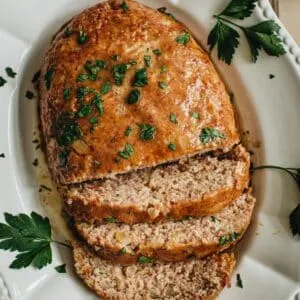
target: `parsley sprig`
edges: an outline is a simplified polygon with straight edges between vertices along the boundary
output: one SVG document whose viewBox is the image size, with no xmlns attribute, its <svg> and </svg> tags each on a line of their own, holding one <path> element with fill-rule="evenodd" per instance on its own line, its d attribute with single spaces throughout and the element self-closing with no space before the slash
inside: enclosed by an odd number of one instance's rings
<svg viewBox="0 0 300 300">
<path fill-rule="evenodd" d="M 218 21 L 208 36 L 208 43 L 211 52 L 217 46 L 218 58 L 228 64 L 231 64 L 235 52 L 239 45 L 240 33 L 235 29 L 239 29 L 245 35 L 249 45 L 252 59 L 252 62 L 256 62 L 261 50 L 263 50 L 269 55 L 278 57 L 286 53 L 285 49 L 279 36 L 280 27 L 274 20 L 269 20 L 261 22 L 253 26 L 247 27 L 243 26 L 232 21 L 231 19 L 237 19 L 242 20 L 251 15 L 255 7 L 257 0 L 232 0 L 229 4 L 220 14 L 214 15 L 214 18 Z"/>
<path fill-rule="evenodd" d="M 295 181 L 297 183 L 299 190 L 300 188 L 300 168 L 285 168 L 280 166 L 268 165 L 264 165 L 252 168 L 252 173 L 258 170 L 267 169 L 275 169 L 283 171 L 290 175 Z M 291 213 L 289 217 L 290 225 L 292 232 L 294 236 L 298 234 L 300 237 L 300 203 Z"/>
<path fill-rule="evenodd" d="M 14 260 L 9 267 L 15 269 L 25 268 L 31 265 L 36 268 L 41 269 L 52 262 L 52 258 L 51 243 L 54 243 L 69 247 L 69 245 L 64 243 L 53 240 L 51 236 L 51 228 L 49 220 L 47 217 L 43 217 L 33 211 L 30 215 L 23 214 L 13 215 L 8 213 L 4 213 L 5 221 L 7 223 L 0 223 L 0 249 L 7 250 L 12 252 L 15 251 L 19 252 Z"/>
</svg>

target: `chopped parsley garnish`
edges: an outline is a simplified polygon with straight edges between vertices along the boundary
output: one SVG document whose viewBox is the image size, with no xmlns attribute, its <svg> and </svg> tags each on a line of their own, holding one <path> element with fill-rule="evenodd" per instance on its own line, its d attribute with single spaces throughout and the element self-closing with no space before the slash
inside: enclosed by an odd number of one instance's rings
<svg viewBox="0 0 300 300">
<path fill-rule="evenodd" d="M 187 32 L 184 33 L 176 38 L 176 42 L 183 45 L 187 45 L 187 44 L 190 40 L 190 34 Z"/>
<path fill-rule="evenodd" d="M 138 100 L 139 102 L 140 96 L 140 91 L 137 89 L 133 89 L 130 93 L 126 100 L 126 103 L 131 104 L 135 104 Z"/>
<path fill-rule="evenodd" d="M 38 163 L 39 163 L 37 158 L 33 160 L 35 161 L 32 162 L 32 165 L 36 167 L 37 165 L 38 167 Z"/>
<path fill-rule="evenodd" d="M 87 34 L 85 32 L 81 31 L 80 30 L 78 36 L 77 40 L 78 44 L 85 44 L 88 40 L 89 39 Z"/>
<path fill-rule="evenodd" d="M 92 114 L 92 106 L 90 105 L 82 105 L 82 106 L 78 112 L 77 111 L 77 115 L 79 118 L 83 118 L 84 117 Z"/>
<path fill-rule="evenodd" d="M 151 263 L 154 262 L 154 258 L 152 258 L 144 256 L 139 256 L 138 259 L 138 263 L 143 264 L 147 263 Z"/>
<path fill-rule="evenodd" d="M 137 61 L 135 60 L 130 60 L 129 63 L 131 65 L 136 65 L 137 63 Z"/>
<path fill-rule="evenodd" d="M 108 81 L 104 83 L 101 87 L 100 91 L 101 95 L 104 95 L 108 93 L 111 89 L 111 85 L 109 81 Z"/>
<path fill-rule="evenodd" d="M 140 138 L 142 141 L 146 141 L 151 140 L 153 139 L 156 132 L 156 128 L 152 125 L 148 124 L 138 124 L 138 125 L 140 129 Z"/>
<path fill-rule="evenodd" d="M 98 123 L 98 118 L 94 117 L 90 118 L 89 122 L 93 125 L 97 125 Z"/>
<path fill-rule="evenodd" d="M 7 82 L 4 78 L 0 76 L 0 87 L 4 86 Z"/>
<path fill-rule="evenodd" d="M 131 85 L 138 87 L 143 87 L 147 85 L 148 83 L 147 72 L 145 68 L 142 68 L 137 70 L 134 76 L 133 84 Z"/>
<path fill-rule="evenodd" d="M 1 153 L 0 156 L 0 158 L 5 158 L 5 154 L 3 153 Z"/>
<path fill-rule="evenodd" d="M 58 273 L 66 273 L 66 264 L 61 264 L 63 265 L 56 266 L 55 269 Z"/>
<path fill-rule="evenodd" d="M 49 90 L 51 86 L 51 82 L 53 78 L 54 74 L 55 71 L 53 66 L 51 66 L 47 71 L 45 75 L 44 74 L 45 85 L 47 90 Z"/>
<path fill-rule="evenodd" d="M 151 56 L 149 55 L 145 55 L 144 58 L 145 63 L 146 67 L 150 67 L 151 65 Z"/>
<path fill-rule="evenodd" d="M 89 60 L 85 63 L 84 67 L 86 71 L 87 71 L 89 75 L 89 79 L 93 81 L 99 79 L 98 76 L 99 71 L 103 69 L 107 68 L 107 64 L 105 61 L 101 60 L 95 60 L 94 64 L 93 62 Z"/>
<path fill-rule="evenodd" d="M 96 107 L 98 112 L 100 116 L 103 116 L 104 112 L 103 102 L 100 96 L 101 95 L 96 94 L 92 101 L 92 102 Z"/>
<path fill-rule="evenodd" d="M 162 54 L 161 50 L 159 49 L 154 49 L 152 52 L 156 55 L 158 56 Z"/>
<path fill-rule="evenodd" d="M 33 84 L 37 82 L 40 76 L 41 72 L 42 71 L 37 71 L 34 75 L 31 81 Z"/>
<path fill-rule="evenodd" d="M 120 255 L 125 255 L 126 253 L 126 249 L 124 246 L 120 251 Z"/>
<path fill-rule="evenodd" d="M 213 141 L 214 140 L 218 138 L 224 139 L 225 138 L 225 134 L 218 130 L 214 128 L 206 127 L 207 128 L 203 128 L 199 137 L 200 137 L 201 142 L 204 144 L 206 144 Z"/>
<path fill-rule="evenodd" d="M 200 117 L 198 112 L 193 112 L 193 115 L 192 115 L 194 119 L 199 119 L 199 117 Z"/>
<path fill-rule="evenodd" d="M 60 165 L 58 166 L 62 167 L 65 167 L 67 165 L 70 152 L 71 151 L 66 150 L 62 150 L 64 151 L 59 152 L 59 157 Z"/>
<path fill-rule="evenodd" d="M 269 79 L 271 79 L 275 78 L 275 75 L 271 74 L 269 74 Z"/>
<path fill-rule="evenodd" d="M 104 221 L 108 223 L 116 223 L 117 221 L 117 219 L 113 217 L 108 217 L 103 219 L 105 220 Z"/>
<path fill-rule="evenodd" d="M 34 93 L 31 91 L 27 90 L 25 94 L 25 97 L 30 100 L 32 100 L 34 97 Z"/>
<path fill-rule="evenodd" d="M 237 277 L 237 285 L 239 288 L 243 288 L 243 284 L 240 274 L 237 274 L 236 279 Z"/>
<path fill-rule="evenodd" d="M 69 245 L 53 240 L 51 234 L 51 228 L 49 220 L 47 217 L 44 218 L 33 211 L 30 215 L 24 214 L 13 215 L 8 213 L 4 213 L 5 223 L 0 223 L 0 249 L 19 252 L 9 267 L 13 269 L 18 269 L 25 268 L 31 265 L 35 268 L 40 269 L 44 267 L 52 262 L 52 253 L 50 244 L 55 243 L 69 247 Z"/>
<path fill-rule="evenodd" d="M 171 113 L 169 117 L 170 121 L 175 124 L 179 123 L 178 122 L 175 114 L 173 113 Z"/>
<path fill-rule="evenodd" d="M 73 33 L 73 32 L 70 28 L 66 27 L 66 29 L 64 31 L 64 37 L 66 37 L 66 38 L 71 36 Z"/>
<path fill-rule="evenodd" d="M 118 153 L 119 156 L 124 159 L 129 159 L 132 155 L 134 152 L 134 151 L 133 147 L 129 144 L 127 143 L 125 146 L 124 150 L 119 152 Z"/>
<path fill-rule="evenodd" d="M 83 134 L 80 127 L 76 121 L 73 113 L 69 112 L 63 112 L 58 118 L 56 122 L 55 129 L 55 133 L 57 142 L 59 146 L 68 146 L 71 144 L 76 140 L 82 137 L 84 135 Z"/>
<path fill-rule="evenodd" d="M 176 20 L 174 16 L 170 13 L 169 14 L 166 10 L 168 9 L 165 7 L 160 7 L 162 8 L 158 8 L 157 10 L 162 13 L 174 20 Z"/>
<path fill-rule="evenodd" d="M 79 74 L 77 77 L 76 81 L 79 82 L 83 82 L 89 79 L 89 75 L 87 74 Z"/>
<path fill-rule="evenodd" d="M 168 149 L 172 151 L 176 151 L 176 145 L 173 143 L 169 143 L 168 145 Z"/>
<path fill-rule="evenodd" d="M 78 87 L 76 94 L 77 99 L 79 100 L 83 100 L 86 95 L 90 93 L 94 92 L 94 90 L 90 88 L 82 86 L 80 87 Z"/>
<path fill-rule="evenodd" d="M 162 81 L 159 81 L 158 84 L 161 90 L 162 89 L 166 89 L 168 86 L 168 84 Z"/>
<path fill-rule="evenodd" d="M 107 67 L 107 63 L 105 61 L 101 60 L 95 60 L 95 66 L 101 69 L 106 69 Z"/>
<path fill-rule="evenodd" d="M 236 241 L 239 236 L 239 233 L 233 232 L 235 233 L 230 234 L 227 236 L 225 235 L 220 237 L 219 241 L 219 245 L 222 246 L 226 245 L 226 244 L 231 242 Z"/>
<path fill-rule="evenodd" d="M 113 61 L 117 61 L 119 57 L 119 55 L 115 54 L 116 55 L 112 55 L 111 58 Z"/>
<path fill-rule="evenodd" d="M 121 86 L 125 77 L 125 73 L 126 74 L 128 68 L 126 64 L 121 64 L 113 66 L 113 76 L 115 83 L 117 86 Z"/>
<path fill-rule="evenodd" d="M 129 126 L 128 126 L 125 131 L 125 136 L 128 137 L 130 136 L 132 132 L 132 128 Z"/>
<path fill-rule="evenodd" d="M 127 1 L 123 1 L 122 5 L 121 3 L 121 7 L 124 13 L 125 12 L 130 9 L 129 8 L 129 7 L 126 2 Z"/>
<path fill-rule="evenodd" d="M 160 72 L 162 73 L 167 71 L 167 67 L 164 63 L 161 67 Z"/>
<path fill-rule="evenodd" d="M 71 92 L 71 88 L 65 88 L 63 91 L 63 98 L 64 100 L 68 100 L 70 98 Z"/>
<path fill-rule="evenodd" d="M 15 78 L 15 76 L 17 75 L 16 71 L 15 73 L 11 67 L 6 67 L 5 70 L 8 77 Z"/>
</svg>

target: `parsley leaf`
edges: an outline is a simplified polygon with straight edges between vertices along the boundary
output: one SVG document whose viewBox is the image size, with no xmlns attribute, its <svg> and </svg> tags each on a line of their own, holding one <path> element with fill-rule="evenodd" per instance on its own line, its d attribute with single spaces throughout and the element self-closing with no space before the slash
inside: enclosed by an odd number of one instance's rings
<svg viewBox="0 0 300 300">
<path fill-rule="evenodd" d="M 82 44 L 81 45 L 86 43 L 88 40 L 89 39 L 87 34 L 85 32 L 81 31 L 80 30 L 78 36 L 77 40 L 78 44 Z"/>
<path fill-rule="evenodd" d="M 77 113 L 77 116 L 80 118 L 82 118 L 91 114 L 92 112 L 92 106 L 87 104 L 86 105 L 82 105 L 80 109 Z"/>
<path fill-rule="evenodd" d="M 240 37 L 237 31 L 233 29 L 226 24 L 219 20 L 217 20 L 217 23 L 210 33 L 208 37 L 208 45 L 210 46 L 210 50 L 211 52 L 216 45 L 217 45 L 218 53 L 218 58 L 228 64 L 230 64 L 234 55 L 235 51 L 239 44 L 238 38 Z"/>
<path fill-rule="evenodd" d="M 140 129 L 140 139 L 143 141 L 151 140 L 153 139 L 156 132 L 156 128 L 153 126 L 149 124 L 138 124 L 138 125 Z"/>
<path fill-rule="evenodd" d="M 59 153 L 59 157 L 60 165 L 58 166 L 62 167 L 65 167 L 67 165 L 70 152 L 70 151 L 65 150 L 60 152 Z"/>
<path fill-rule="evenodd" d="M 214 140 L 218 138 L 224 139 L 225 137 L 224 133 L 223 133 L 218 130 L 214 128 L 206 127 L 207 128 L 203 128 L 200 135 L 200 139 L 203 144 L 206 144 L 213 141 Z"/>
<path fill-rule="evenodd" d="M 222 246 L 223 246 L 231 242 L 236 241 L 239 236 L 239 233 L 233 232 L 234 233 L 230 234 L 227 236 L 224 235 L 220 237 L 219 241 L 219 245 Z"/>
<path fill-rule="evenodd" d="M 183 45 L 187 45 L 187 44 L 190 40 L 190 34 L 187 32 L 184 33 L 176 38 L 176 42 Z"/>
<path fill-rule="evenodd" d="M 15 78 L 16 74 L 17 75 L 16 71 L 15 73 L 11 67 L 6 67 L 5 69 L 7 76 L 12 77 L 10 78 Z"/>
<path fill-rule="evenodd" d="M 263 49 L 268 55 L 277 57 L 286 53 L 281 40 L 278 36 L 279 31 L 280 27 L 276 22 L 272 20 L 268 20 L 253 26 L 244 28 L 243 30 L 247 38 L 250 48 L 253 62 L 256 62 L 259 54 L 259 50 Z"/>
<path fill-rule="evenodd" d="M 134 76 L 133 84 L 131 85 L 138 87 L 143 87 L 148 84 L 147 72 L 145 68 L 144 68 L 137 70 Z"/>
<path fill-rule="evenodd" d="M 104 83 L 101 87 L 100 93 L 103 95 L 107 94 L 111 89 L 111 85 L 109 81 L 108 81 Z"/>
<path fill-rule="evenodd" d="M 77 77 L 76 81 L 79 82 L 83 82 L 89 79 L 89 75 L 87 74 L 79 74 Z"/>
<path fill-rule="evenodd" d="M 161 50 L 159 49 L 154 49 L 152 52 L 156 55 L 158 56 L 162 54 Z"/>
<path fill-rule="evenodd" d="M 124 150 L 119 152 L 120 153 L 118 153 L 121 158 L 125 159 L 129 159 L 132 155 L 134 151 L 133 147 L 129 144 L 127 143 L 125 146 Z"/>
<path fill-rule="evenodd" d="M 125 247 L 123 247 L 120 251 L 120 255 L 125 255 L 126 253 L 127 252 Z"/>
<path fill-rule="evenodd" d="M 40 70 L 36 72 L 33 77 L 31 81 L 33 84 L 37 82 L 39 79 L 41 72 Z"/>
<path fill-rule="evenodd" d="M 96 107 L 100 116 L 103 116 L 104 112 L 103 102 L 100 96 L 101 95 L 96 94 L 93 100 L 92 101 L 92 102 Z"/>
<path fill-rule="evenodd" d="M 167 67 L 164 63 L 161 67 L 160 72 L 162 73 L 167 71 Z"/>
<path fill-rule="evenodd" d="M 192 118 L 193 117 L 195 119 L 199 119 L 200 117 L 199 113 L 197 112 L 193 112 Z"/>
<path fill-rule="evenodd" d="M 58 273 L 66 273 L 66 264 L 61 264 L 63 265 L 56 266 L 55 269 Z"/>
<path fill-rule="evenodd" d="M 137 89 L 133 89 L 130 93 L 126 100 L 126 103 L 131 104 L 135 104 L 138 100 L 139 102 L 140 96 L 140 91 Z"/>
<path fill-rule="evenodd" d="M 243 288 L 243 284 L 240 274 L 237 274 L 236 279 L 237 277 L 237 285 L 239 288 Z"/>
<path fill-rule="evenodd" d="M 64 31 L 64 36 L 65 38 L 70 37 L 73 33 L 73 32 L 70 28 L 66 27 L 66 29 Z"/>
<path fill-rule="evenodd" d="M 238 19 L 243 19 L 250 16 L 252 13 L 255 7 L 255 5 L 258 0 L 232 0 L 229 4 L 219 15 L 227 16 L 230 17 Z"/>
<path fill-rule="evenodd" d="M 4 78 L 0 76 L 0 87 L 4 86 L 7 82 Z"/>
<path fill-rule="evenodd" d="M 68 100 L 70 97 L 71 92 L 71 88 L 65 88 L 63 91 L 63 98 L 64 100 Z"/>
<path fill-rule="evenodd" d="M 169 117 L 170 121 L 175 124 L 179 123 L 178 122 L 176 117 L 174 113 L 171 113 Z"/>
<path fill-rule="evenodd" d="M 125 136 L 128 137 L 130 136 L 132 132 L 132 128 L 129 126 L 128 126 L 125 131 Z"/>
<path fill-rule="evenodd" d="M 121 86 L 125 77 L 125 73 L 126 74 L 128 68 L 126 64 L 121 64 L 113 66 L 113 76 L 115 83 L 117 86 Z"/>
<path fill-rule="evenodd" d="M 172 143 L 169 143 L 168 145 L 168 149 L 172 151 L 176 151 L 176 144 Z"/>
<path fill-rule="evenodd" d="M 162 89 L 166 89 L 168 86 L 168 84 L 162 81 L 159 81 L 158 84 L 161 90 Z"/>
<path fill-rule="evenodd" d="M 34 93 L 31 91 L 27 90 L 25 94 L 25 97 L 30 100 L 32 100 L 34 97 Z"/>
<path fill-rule="evenodd" d="M 154 262 L 154 258 L 152 258 L 144 256 L 139 256 L 138 259 L 138 263 L 143 264 L 147 263 L 151 263 Z"/>
<path fill-rule="evenodd" d="M 146 67 L 150 67 L 151 65 L 151 56 L 149 55 L 145 55 L 144 58 L 145 63 Z"/>
<path fill-rule="evenodd" d="M 129 8 L 129 7 L 125 1 L 123 1 L 122 5 L 121 3 L 121 7 L 124 13 L 125 12 L 130 9 Z"/>
<path fill-rule="evenodd" d="M 44 76 L 45 84 L 47 90 L 49 90 L 51 86 L 51 82 L 53 78 L 55 70 L 54 69 L 52 65 L 46 72 Z"/>
</svg>

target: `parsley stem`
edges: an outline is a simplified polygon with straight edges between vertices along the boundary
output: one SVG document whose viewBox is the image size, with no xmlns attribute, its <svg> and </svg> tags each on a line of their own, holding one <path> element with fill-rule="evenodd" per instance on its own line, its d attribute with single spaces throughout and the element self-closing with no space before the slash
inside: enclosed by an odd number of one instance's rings
<svg viewBox="0 0 300 300">
<path fill-rule="evenodd" d="M 54 240 L 51 240 L 51 242 L 55 243 L 62 246 L 72 249 L 72 246 L 68 244 Z"/>
<path fill-rule="evenodd" d="M 237 24 L 223 17 L 218 15 L 215 15 L 213 16 L 219 20 L 221 20 L 230 24 L 239 28 L 244 31 L 244 27 Z"/>
</svg>

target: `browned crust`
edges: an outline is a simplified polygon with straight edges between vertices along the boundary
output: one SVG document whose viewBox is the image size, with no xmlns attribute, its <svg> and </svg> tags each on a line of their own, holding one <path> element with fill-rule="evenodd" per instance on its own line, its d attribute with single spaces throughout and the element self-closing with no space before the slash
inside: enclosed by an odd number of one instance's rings
<svg viewBox="0 0 300 300">
<path fill-rule="evenodd" d="M 108 174 L 117 174 L 178 159 L 188 154 L 202 153 L 220 148 L 228 150 L 239 141 L 239 137 L 230 100 L 224 85 L 207 55 L 192 38 L 186 46 L 178 45 L 175 41 L 178 36 L 187 30 L 185 26 L 154 10 L 134 1 L 128 0 L 129 10 L 125 13 L 118 7 L 105 2 L 88 9 L 73 18 L 67 26 L 75 33 L 70 38 L 64 38 L 62 30 L 56 35 L 43 61 L 41 69 L 41 84 L 39 84 L 41 125 L 46 145 L 46 154 L 52 175 L 57 182 L 65 184 L 85 181 L 104 177 Z M 84 133 L 83 139 L 88 149 L 86 153 L 77 153 L 72 147 L 66 167 L 60 167 L 59 154 L 63 149 L 56 143 L 54 126 L 58 117 L 62 111 L 74 111 L 78 109 L 78 103 L 75 96 L 75 92 L 78 86 L 87 85 L 76 82 L 76 78 L 87 59 L 103 59 L 109 62 L 111 55 L 116 53 L 120 54 L 120 63 L 126 63 L 132 58 L 138 60 L 138 64 L 129 70 L 123 86 L 116 88 L 103 97 L 105 114 L 101 118 L 101 124 L 90 134 L 88 117 L 78 120 Z M 127 53 L 127 49 L 138 42 L 142 47 L 149 44 L 161 49 L 167 56 L 153 57 L 153 66 L 149 75 L 149 85 L 143 88 L 143 100 L 130 107 L 124 105 L 124 100 L 132 87 L 130 81 L 136 69 L 143 67 L 143 51 L 135 56 L 136 51 Z M 154 140 L 144 142 L 140 140 L 138 127 L 134 128 L 133 134 L 127 138 L 123 135 L 126 127 L 137 123 L 152 124 L 156 126 L 157 132 Z M 200 142 L 199 135 L 202 129 L 208 127 L 214 127 L 225 133 L 226 139 L 218 139 L 206 144 Z M 168 64 L 169 88 L 166 92 L 157 87 L 157 82 L 163 78 L 159 71 L 163 63 Z M 127 142 L 134 146 L 134 155 L 129 159 L 114 163 L 115 158 Z M 76 41 L 78 32 L 85 29 L 89 35 L 88 43 L 79 46 Z M 44 81 L 45 75 L 53 65 L 55 69 L 50 89 L 46 89 Z M 110 72 L 103 73 L 102 81 L 88 82 L 88 86 L 97 89 L 104 80 L 112 80 Z M 71 98 L 66 102 L 62 96 L 63 90 L 70 86 L 74 87 Z M 172 111 L 180 121 L 175 125 L 169 121 L 169 116 Z M 196 122 L 192 117 L 193 111 L 199 111 L 201 118 Z M 177 145 L 176 151 L 170 151 L 167 146 L 171 141 Z M 184 78 L 187 73 L 192 75 L 188 78 Z M 185 65 L 185 72 L 181 69 Z M 118 41 L 112 44 L 111 40 Z M 195 91 L 191 96 L 191 91 Z"/>
<path fill-rule="evenodd" d="M 168 218 L 175 219 L 181 219 L 186 216 L 193 216 L 197 217 L 215 214 L 237 199 L 248 186 L 249 180 L 250 159 L 249 155 L 244 148 L 237 148 L 242 150 L 235 155 L 246 163 L 245 167 L 240 176 L 236 178 L 236 183 L 234 188 L 223 188 L 212 194 L 205 195 L 200 199 L 181 201 L 178 203 L 171 206 L 168 215 L 163 215 L 162 213 L 155 217 L 151 216 L 147 211 L 141 210 L 134 206 L 124 206 L 118 205 L 100 204 L 98 199 L 84 199 L 73 197 L 69 200 L 68 196 L 68 188 L 60 187 L 61 193 L 64 198 L 64 207 L 66 212 L 78 222 L 83 222 L 92 223 L 96 221 L 101 221 L 105 218 L 113 217 L 123 223 L 130 224 L 148 222 L 146 223 L 157 222 Z"/>
<path fill-rule="evenodd" d="M 217 276 L 221 279 L 222 283 L 221 284 L 222 288 L 220 290 L 216 290 L 215 293 L 205 298 L 200 299 L 203 300 L 214 300 L 220 293 L 225 286 L 230 287 L 231 277 L 234 268 L 236 263 L 234 253 L 221 253 L 223 254 L 214 255 L 213 258 L 218 262 L 219 266 L 217 272 Z M 93 286 L 88 283 L 86 279 L 90 276 L 92 271 L 90 268 L 86 268 L 84 274 L 76 268 L 77 273 L 86 285 L 98 295 L 102 299 L 112 300 L 110 296 L 105 290 L 100 290 Z M 73 258 L 75 262 L 76 267 L 76 263 L 80 263 L 83 257 L 75 251 L 73 251 Z M 74 241 L 73 246 L 74 250 L 77 247 L 84 247 L 79 245 L 79 243 Z M 90 253 L 86 251 L 89 251 L 85 248 L 86 255 L 93 256 L 92 252 Z"/>
</svg>

